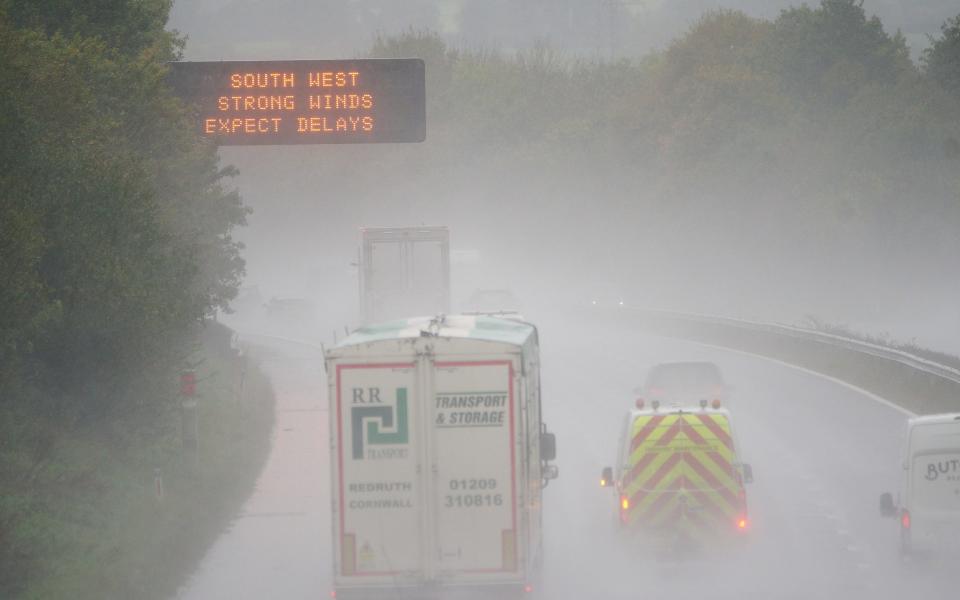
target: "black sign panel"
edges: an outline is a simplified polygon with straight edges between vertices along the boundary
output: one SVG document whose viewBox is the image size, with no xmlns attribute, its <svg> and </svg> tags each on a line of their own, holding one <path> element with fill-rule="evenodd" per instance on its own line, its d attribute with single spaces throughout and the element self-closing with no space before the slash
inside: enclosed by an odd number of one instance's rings
<svg viewBox="0 0 960 600">
<path fill-rule="evenodd" d="M 194 111 L 199 133 L 222 145 L 268 145 L 354 143 L 421 142 L 425 139 L 425 68 L 421 59 L 338 60 L 170 62 L 172 86 Z"/>
</svg>

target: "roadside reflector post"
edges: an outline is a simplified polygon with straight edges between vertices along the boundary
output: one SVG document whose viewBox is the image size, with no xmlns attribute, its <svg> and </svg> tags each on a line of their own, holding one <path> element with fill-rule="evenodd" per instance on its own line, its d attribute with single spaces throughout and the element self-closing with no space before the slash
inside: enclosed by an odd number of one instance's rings
<svg viewBox="0 0 960 600">
<path fill-rule="evenodd" d="M 235 401 L 236 411 L 238 415 L 242 416 L 244 412 L 244 398 L 246 383 L 247 369 L 248 363 L 247 356 L 243 349 L 239 349 L 236 353 L 235 357 L 236 365 L 235 371 L 236 375 Z"/>
<path fill-rule="evenodd" d="M 155 498 L 158 503 L 163 501 L 164 497 L 164 490 L 163 481 L 160 468 L 154 468 L 154 484 Z"/>
</svg>

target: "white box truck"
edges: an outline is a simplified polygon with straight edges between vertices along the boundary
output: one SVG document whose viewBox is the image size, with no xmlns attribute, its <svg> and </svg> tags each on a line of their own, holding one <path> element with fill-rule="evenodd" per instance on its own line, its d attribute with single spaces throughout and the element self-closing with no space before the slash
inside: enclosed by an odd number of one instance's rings
<svg viewBox="0 0 960 600">
<path fill-rule="evenodd" d="M 419 227 L 367 227 L 361 229 L 361 243 L 359 253 L 359 273 L 361 321 L 366 324 L 417 314 L 450 313 L 450 263 L 449 232 L 446 226 L 423 226 Z"/>
<path fill-rule="evenodd" d="M 956 552 L 960 551 L 960 413 L 916 417 L 908 420 L 902 460 L 902 485 L 898 504 L 891 493 L 883 493 L 880 498 L 880 511 L 883 516 L 898 518 L 900 527 L 900 548 L 903 555 L 911 554 L 915 549 Z"/>
<path fill-rule="evenodd" d="M 331 419 L 333 569 L 336 598 L 405 597 L 436 597 L 455 590 L 504 597 L 533 590 L 543 555 L 541 537 L 541 494 L 548 481 L 556 476 L 554 438 L 542 423 L 537 330 L 526 322 L 478 315 L 402 320 L 358 329 L 326 353 Z"/>
</svg>

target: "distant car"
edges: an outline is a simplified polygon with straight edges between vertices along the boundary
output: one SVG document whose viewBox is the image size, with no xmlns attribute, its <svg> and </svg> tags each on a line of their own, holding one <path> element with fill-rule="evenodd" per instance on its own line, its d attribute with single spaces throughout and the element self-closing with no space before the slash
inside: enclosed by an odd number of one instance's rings
<svg viewBox="0 0 960 600">
<path fill-rule="evenodd" d="M 732 387 L 725 383 L 719 367 L 711 362 L 673 362 L 657 364 L 650 369 L 644 386 L 636 391 L 641 397 L 649 402 L 656 401 L 665 406 L 676 405 L 680 406 L 697 405 L 702 401 L 712 402 L 719 401 L 721 405 L 726 405 Z"/>
<path fill-rule="evenodd" d="M 902 485 L 896 504 L 892 494 L 886 493 L 880 497 L 881 516 L 899 519 L 900 549 L 904 556 L 918 550 L 949 552 L 955 557 L 960 550 L 960 413 L 915 417 L 908 421 L 902 461 Z"/>
<path fill-rule="evenodd" d="M 586 287 L 587 301 L 591 307 L 622 307 L 626 305 L 626 296 L 618 285 L 608 282 L 592 283 Z"/>
<path fill-rule="evenodd" d="M 264 304 L 262 296 L 257 286 L 246 286 L 240 288 L 236 297 L 230 303 L 230 308 L 226 315 L 238 314 L 241 318 L 258 314 Z"/>
<path fill-rule="evenodd" d="M 310 321 L 314 319 L 316 315 L 316 307 L 312 301 L 304 298 L 284 298 L 272 297 L 264 306 L 267 316 L 287 320 Z"/>
<path fill-rule="evenodd" d="M 515 313 L 519 311 L 520 307 L 520 302 L 514 293 L 507 289 L 476 289 L 466 301 L 463 308 L 464 312 L 472 312 L 488 314 L 507 313 Z"/>
</svg>

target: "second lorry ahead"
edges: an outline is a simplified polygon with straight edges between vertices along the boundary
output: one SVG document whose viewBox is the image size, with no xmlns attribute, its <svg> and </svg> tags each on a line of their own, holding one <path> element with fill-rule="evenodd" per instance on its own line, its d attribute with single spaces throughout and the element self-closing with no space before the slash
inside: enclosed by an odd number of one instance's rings
<svg viewBox="0 0 960 600">
<path fill-rule="evenodd" d="M 334 580 L 336 597 L 432 597 L 454 589 L 494 593 L 499 597 L 521 594 L 535 586 L 543 554 L 541 540 L 541 495 L 548 480 L 556 476 L 554 439 L 542 422 L 537 331 L 528 323 L 479 315 L 403 320 L 361 328 L 326 353 L 331 418 Z"/>
<path fill-rule="evenodd" d="M 367 324 L 418 314 L 448 313 L 450 305 L 450 253 L 448 228 L 443 226 L 423 226 L 419 227 L 365 227 L 360 230 L 361 240 L 359 252 L 359 282 L 361 322 Z"/>
</svg>

